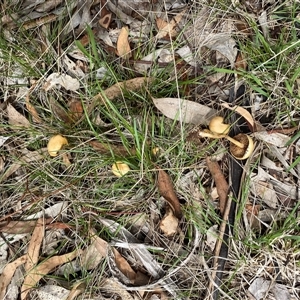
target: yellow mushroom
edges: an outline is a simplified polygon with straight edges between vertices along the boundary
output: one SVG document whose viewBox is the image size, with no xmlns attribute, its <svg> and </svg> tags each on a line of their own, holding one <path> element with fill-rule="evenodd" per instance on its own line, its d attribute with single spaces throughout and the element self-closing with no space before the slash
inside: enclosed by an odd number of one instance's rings
<svg viewBox="0 0 300 300">
<path fill-rule="evenodd" d="M 227 135 L 228 134 L 230 129 L 230 125 L 224 123 L 224 118 L 220 116 L 214 116 L 216 117 L 212 118 L 209 124 L 209 129 L 212 133 L 217 134 L 223 134 Z"/>
<path fill-rule="evenodd" d="M 58 152 L 63 146 L 68 144 L 68 142 L 66 138 L 60 135 L 56 135 L 52 137 L 51 137 L 48 143 L 47 148 L 48 152 L 50 156 L 54 157 L 58 155 Z"/>
<path fill-rule="evenodd" d="M 235 136 L 234 135 L 234 140 L 240 142 L 243 146 L 242 148 L 237 146 L 235 143 L 230 143 L 230 151 L 231 153 L 236 159 L 243 160 L 247 158 L 253 153 L 254 147 L 254 143 L 252 138 L 245 134 L 241 133 Z"/>
<path fill-rule="evenodd" d="M 217 116 L 210 121 L 209 126 L 209 130 L 204 130 L 199 132 L 199 136 L 202 137 L 212 138 L 217 139 L 224 138 L 230 141 L 230 151 L 233 156 L 237 159 L 242 160 L 248 158 L 252 153 L 254 149 L 254 143 L 251 137 L 245 134 L 241 133 L 233 137 L 233 138 L 227 135 L 229 133 L 230 125 L 228 124 L 224 124 L 223 121 L 224 121 L 223 117 Z"/>
<path fill-rule="evenodd" d="M 127 164 L 120 161 L 115 162 L 112 166 L 112 171 L 115 176 L 120 177 L 124 176 L 124 175 L 130 171 L 130 169 L 128 165 Z"/>
</svg>

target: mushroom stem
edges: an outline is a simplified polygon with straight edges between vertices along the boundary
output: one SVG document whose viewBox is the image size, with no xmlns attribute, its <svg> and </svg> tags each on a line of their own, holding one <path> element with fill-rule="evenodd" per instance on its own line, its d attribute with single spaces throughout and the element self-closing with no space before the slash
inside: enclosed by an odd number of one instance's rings
<svg viewBox="0 0 300 300">
<path fill-rule="evenodd" d="M 238 147 L 243 149 L 244 147 L 245 149 L 245 145 L 234 139 L 229 136 L 225 135 L 223 135 L 223 137 L 230 141 L 230 142 L 234 144 Z"/>
<path fill-rule="evenodd" d="M 224 138 L 228 140 L 232 143 L 236 145 L 238 147 L 243 149 L 246 146 L 244 145 L 238 141 L 232 138 L 231 137 L 224 134 L 214 134 L 208 131 L 201 131 L 200 133 L 199 131 L 199 136 L 202 137 L 212 138 L 217 139 Z"/>
</svg>

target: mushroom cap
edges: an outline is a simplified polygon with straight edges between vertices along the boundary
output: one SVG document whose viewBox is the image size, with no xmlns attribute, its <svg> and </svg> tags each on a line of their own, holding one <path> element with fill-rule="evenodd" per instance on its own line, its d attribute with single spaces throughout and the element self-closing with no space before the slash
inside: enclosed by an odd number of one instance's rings
<svg viewBox="0 0 300 300">
<path fill-rule="evenodd" d="M 254 149 L 254 143 L 252 138 L 245 134 L 241 133 L 237 135 L 232 138 L 243 144 L 244 146 L 245 147 L 241 148 L 232 143 L 230 143 L 230 151 L 231 153 L 236 159 L 243 160 L 249 157 L 252 153 Z"/>
<path fill-rule="evenodd" d="M 68 142 L 66 138 L 60 135 L 56 135 L 52 137 L 51 137 L 47 145 L 47 149 L 50 156 L 54 157 L 58 155 L 58 152 L 63 146 L 68 144 Z"/>
<path fill-rule="evenodd" d="M 112 166 L 112 171 L 115 176 L 120 177 L 124 176 L 124 175 L 130 171 L 130 169 L 128 165 L 127 164 L 120 161 L 115 162 Z"/>
<path fill-rule="evenodd" d="M 209 124 L 209 129 L 212 133 L 217 134 L 223 134 L 227 135 L 228 134 L 230 129 L 230 125 L 228 124 L 223 123 L 224 119 L 224 118 L 220 116 L 216 116 L 212 118 Z"/>
</svg>

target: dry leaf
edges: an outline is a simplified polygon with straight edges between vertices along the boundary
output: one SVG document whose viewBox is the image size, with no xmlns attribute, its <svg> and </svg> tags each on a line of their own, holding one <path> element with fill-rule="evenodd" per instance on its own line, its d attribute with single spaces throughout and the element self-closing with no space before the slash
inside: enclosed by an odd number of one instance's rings
<svg viewBox="0 0 300 300">
<path fill-rule="evenodd" d="M 216 243 L 217 240 L 219 235 L 218 232 L 218 225 L 214 225 L 208 229 L 206 235 L 207 236 L 206 241 L 207 246 L 209 247 L 212 252 L 214 251 Z"/>
<path fill-rule="evenodd" d="M 74 99 L 72 99 L 68 104 L 70 112 L 70 116 L 72 120 L 77 121 L 81 118 L 84 112 L 81 101 Z"/>
<path fill-rule="evenodd" d="M 253 297 L 254 296 L 256 300 L 267 299 L 269 299 L 268 294 L 269 296 L 271 292 L 272 293 L 276 300 L 290 300 L 291 296 L 286 286 L 282 284 L 274 283 L 273 281 L 264 279 L 265 278 L 259 277 L 261 278 L 256 278 L 251 284 L 248 289 L 248 293 L 249 291 Z"/>
<path fill-rule="evenodd" d="M 38 227 L 37 220 L 24 221 L 20 220 L 21 221 L 16 221 L 2 222 L 2 224 L 0 224 L 0 232 L 12 234 L 17 234 L 30 233 L 37 225 Z M 46 225 L 51 223 L 53 219 L 51 218 L 48 218 L 44 219 Z"/>
<path fill-rule="evenodd" d="M 265 202 L 269 207 L 273 208 L 277 208 L 278 204 L 277 196 L 272 184 L 271 183 L 258 180 L 254 180 L 251 180 L 250 186 L 251 184 L 251 190 L 255 195 L 260 197 L 264 203 Z"/>
<path fill-rule="evenodd" d="M 242 107 L 235 105 L 237 106 L 232 107 L 227 103 L 222 103 L 221 105 L 226 108 L 238 113 L 239 114 L 244 117 L 244 118 L 248 123 L 252 132 L 256 131 L 256 127 L 252 116 L 249 112 L 249 111 Z"/>
<path fill-rule="evenodd" d="M 121 272 L 132 282 L 130 283 L 134 283 L 136 278 L 136 272 L 132 269 L 130 265 L 124 257 L 114 248 L 112 248 L 113 253 L 115 258 L 116 265 Z"/>
<path fill-rule="evenodd" d="M 47 77 L 46 82 L 43 87 L 44 91 L 48 91 L 54 87 L 59 87 L 57 88 L 63 87 L 67 90 L 73 91 L 77 91 L 80 87 L 80 83 L 79 82 L 76 78 L 73 78 L 67 74 L 53 73 Z"/>
<path fill-rule="evenodd" d="M 236 59 L 235 65 L 235 69 L 240 70 L 238 69 L 246 70 L 247 68 L 247 64 L 246 59 L 245 59 L 243 54 L 240 51 Z"/>
<path fill-rule="evenodd" d="M 258 215 L 260 210 L 260 205 L 258 205 L 246 204 L 245 207 L 247 219 L 251 228 L 251 229 L 256 230 L 260 230 L 261 228 L 260 223 L 258 219 Z"/>
<path fill-rule="evenodd" d="M 23 264 L 26 263 L 27 259 L 27 255 L 23 255 L 14 261 L 10 263 L 5 266 L 0 277 L 0 299 L 5 299 L 6 290 L 8 285 L 9 285 L 14 274 L 17 268 Z"/>
<path fill-rule="evenodd" d="M 131 57 L 131 49 L 128 40 L 129 30 L 128 32 L 128 27 L 122 27 L 117 42 L 117 55 L 125 59 Z"/>
<path fill-rule="evenodd" d="M 275 146 L 279 148 L 283 148 L 287 144 L 290 139 L 291 138 L 287 135 L 280 133 L 274 132 L 276 133 L 270 133 L 267 131 L 260 131 L 254 133 L 254 137 L 264 142 Z"/>
<path fill-rule="evenodd" d="M 106 99 L 111 100 L 113 100 L 123 94 L 123 90 L 134 91 L 136 91 L 140 89 L 146 84 L 150 84 L 153 80 L 153 78 L 143 77 L 138 77 L 136 78 L 121 82 L 119 82 L 108 88 L 104 91 L 100 93 L 93 97 L 92 104 L 96 104 L 98 101 L 102 105 L 106 103 Z"/>
<path fill-rule="evenodd" d="M 196 125 L 203 124 L 208 125 L 211 119 L 216 115 L 217 115 L 217 111 L 213 109 L 195 102 L 178 98 L 152 98 L 155 106 L 167 117 L 171 119 L 175 119 L 187 123 L 191 123 Z"/>
<path fill-rule="evenodd" d="M 36 225 L 31 238 L 29 244 L 27 252 L 27 261 L 25 265 L 25 271 L 29 271 L 30 270 L 38 263 L 39 255 L 40 250 L 44 236 L 45 230 L 44 225 L 44 220 L 45 219 L 41 218 L 37 220 Z"/>
<path fill-rule="evenodd" d="M 96 232 L 94 229 L 90 229 L 89 234 L 90 232 L 91 238 L 91 242 L 89 246 L 83 251 L 81 258 L 81 264 L 84 268 L 88 270 L 95 269 L 100 263 L 105 256 L 106 258 L 108 245 L 106 241 L 97 236 Z"/>
<path fill-rule="evenodd" d="M 95 245 L 99 253 L 102 257 L 105 257 L 107 254 L 108 245 L 106 241 L 102 239 L 97 235 L 95 230 L 90 228 L 91 240 Z"/>
<path fill-rule="evenodd" d="M 30 102 L 30 99 L 29 92 L 26 96 L 25 100 L 25 104 L 28 111 L 31 115 L 33 120 L 35 123 L 40 123 L 38 124 L 42 123 L 42 121 L 37 112 L 35 108 Z"/>
<path fill-rule="evenodd" d="M 175 234 L 176 234 L 179 222 L 177 218 L 173 215 L 173 211 L 169 209 L 166 213 L 162 219 L 159 224 L 159 227 L 163 233 L 167 236 L 171 236 Z"/>
<path fill-rule="evenodd" d="M 85 291 L 86 287 L 86 284 L 83 282 L 78 282 L 77 284 L 73 285 L 72 289 L 69 294 L 67 298 L 65 299 L 68 300 L 72 300 L 74 299 Z"/>
<path fill-rule="evenodd" d="M 166 172 L 161 169 L 158 169 L 158 179 L 157 181 L 158 189 L 160 193 L 170 205 L 173 211 L 175 216 L 179 219 L 183 218 L 182 217 L 182 213 L 180 204 L 178 199 L 174 191 L 173 185 L 169 176 Z"/>
<path fill-rule="evenodd" d="M 50 156 L 54 157 L 58 155 L 58 152 L 63 146 L 68 144 L 68 142 L 66 138 L 60 135 L 56 135 L 52 137 L 51 137 L 48 143 L 47 148 L 48 152 Z"/>
<path fill-rule="evenodd" d="M 118 279 L 110 278 L 105 278 L 100 285 L 102 291 L 102 289 L 111 295 L 111 294 L 115 293 L 123 300 L 134 300 L 134 299 L 128 291 L 124 289 L 121 285 L 117 280 Z"/>
<path fill-rule="evenodd" d="M 54 285 L 50 285 L 48 284 L 44 286 L 42 286 L 36 289 L 36 292 L 39 298 L 39 300 L 57 300 L 66 299 L 68 296 L 70 292 L 70 291 L 62 287 Z"/>
<path fill-rule="evenodd" d="M 71 124 L 72 122 L 72 120 L 69 114 L 52 96 L 49 96 L 49 100 L 51 108 L 53 115 L 62 121 L 67 124 Z"/>
<path fill-rule="evenodd" d="M 221 169 L 218 163 L 218 162 L 211 160 L 208 156 L 206 159 L 207 166 L 215 182 L 219 197 L 219 205 L 222 216 L 223 214 L 226 206 L 228 195 L 229 190 L 229 186 Z"/>
<path fill-rule="evenodd" d="M 0 182 L 2 182 L 4 181 L 21 167 L 24 163 L 24 162 L 29 163 L 35 161 L 41 160 L 45 157 L 41 154 L 44 154 L 46 151 L 45 147 L 41 149 L 36 151 L 29 151 L 26 149 L 24 149 L 25 154 L 19 160 L 19 162 L 15 163 L 12 164 L 2 176 L 1 178 L 0 176 Z"/>
<path fill-rule="evenodd" d="M 111 22 L 112 14 L 112 13 L 107 10 L 107 13 L 99 19 L 99 23 L 103 28 L 108 29 L 109 26 Z M 102 8 L 105 9 L 105 7 Z"/>
<path fill-rule="evenodd" d="M 30 122 L 20 113 L 10 104 L 8 104 L 7 108 L 8 120 L 9 124 L 14 126 L 29 127 L 30 127 Z"/>
<path fill-rule="evenodd" d="M 171 37 L 175 37 L 177 34 L 176 30 L 173 28 L 178 24 L 173 20 L 172 19 L 170 23 L 168 23 L 160 18 L 157 18 L 156 21 L 157 28 L 159 29 L 158 34 L 157 32 L 156 38 L 159 39 L 163 38 L 167 36 Z"/>
<path fill-rule="evenodd" d="M 82 250 L 74 250 L 76 251 L 59 256 L 54 256 L 48 259 L 47 259 L 38 265 L 32 268 L 27 274 L 24 280 L 24 282 L 21 289 L 22 293 L 21 294 L 21 300 L 25 300 L 28 294 L 33 287 L 38 283 L 40 279 L 58 266 L 66 263 L 73 260 L 73 259 L 82 254 Z"/>
<path fill-rule="evenodd" d="M 177 14 L 170 22 L 171 23 L 166 22 L 160 18 L 158 18 L 156 19 L 156 23 L 157 27 L 159 30 L 156 36 L 157 40 L 158 39 L 162 38 L 168 35 L 170 37 L 174 37 L 177 35 L 177 31 L 174 29 L 181 20 L 186 10 L 183 10 L 183 11 Z"/>
<path fill-rule="evenodd" d="M 112 151 L 116 156 L 125 156 L 134 155 L 136 154 L 136 150 L 134 149 L 129 150 L 129 151 L 122 145 L 115 145 L 103 143 L 101 143 L 97 141 L 92 141 L 88 143 L 90 145 L 97 151 L 102 154 L 107 154 L 111 155 Z"/>
</svg>

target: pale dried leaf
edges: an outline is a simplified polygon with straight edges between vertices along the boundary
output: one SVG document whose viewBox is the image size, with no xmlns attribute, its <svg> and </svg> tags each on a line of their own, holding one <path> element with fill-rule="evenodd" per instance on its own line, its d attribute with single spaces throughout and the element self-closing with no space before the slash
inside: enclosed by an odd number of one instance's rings
<svg viewBox="0 0 300 300">
<path fill-rule="evenodd" d="M 290 139 L 290 137 L 284 134 L 280 133 L 269 133 L 266 131 L 262 131 L 258 132 L 255 132 L 254 135 L 255 138 L 264 142 L 275 146 L 280 148 L 285 147 L 285 146 L 288 142 Z"/>
<path fill-rule="evenodd" d="M 131 50 L 128 39 L 129 34 L 128 27 L 122 27 L 117 42 L 117 55 L 123 58 L 130 58 L 131 56 Z"/>
<path fill-rule="evenodd" d="M 0 299 L 5 299 L 6 290 L 8 285 L 9 285 L 14 274 L 17 268 L 23 264 L 26 263 L 27 259 L 27 255 L 23 255 L 14 261 L 6 265 L 2 272 L 1 276 L 0 277 L 0 288 L 1 286 L 0 293 Z"/>
<path fill-rule="evenodd" d="M 253 180 L 250 184 L 251 186 L 251 190 L 255 195 L 260 197 L 264 203 L 265 202 L 269 207 L 273 208 L 276 208 L 278 204 L 277 196 L 272 184 L 266 182 Z"/>
<path fill-rule="evenodd" d="M 64 202 L 59 202 L 47 208 L 28 216 L 23 219 L 28 220 L 30 220 L 40 218 L 44 216 L 55 218 L 59 215 L 63 217 L 65 217 L 67 213 L 68 203 L 67 201 L 62 201 Z"/>
<path fill-rule="evenodd" d="M 206 243 L 207 245 L 210 249 L 213 252 L 215 248 L 215 245 L 219 235 L 218 232 L 218 225 L 214 225 L 208 229 L 206 235 Z"/>
<path fill-rule="evenodd" d="M 270 152 L 271 152 L 273 156 L 277 157 L 277 158 L 286 169 L 289 170 L 290 173 L 296 177 L 299 178 L 299 176 L 293 168 L 290 168 L 290 166 L 286 159 L 285 158 L 276 146 L 270 145 L 269 146 Z"/>
<path fill-rule="evenodd" d="M 134 299 L 129 292 L 128 292 L 118 283 L 116 279 L 112 278 L 105 278 L 101 283 L 101 288 L 105 290 L 110 294 L 114 294 L 115 293 L 123 300 L 134 300 Z"/>
<path fill-rule="evenodd" d="M 289 213 L 290 212 L 281 210 L 282 211 L 278 211 L 278 209 L 263 209 L 265 210 L 260 210 L 258 214 L 258 219 L 263 222 L 271 222 L 285 219 L 289 214 Z"/>
<path fill-rule="evenodd" d="M 248 289 L 248 293 L 249 292 L 254 296 L 256 300 L 266 299 L 266 298 L 271 292 L 274 296 L 276 300 L 289 300 L 291 299 L 291 295 L 290 295 L 286 286 L 282 284 L 275 283 L 269 280 L 259 277 L 261 278 L 256 278 L 251 284 Z"/>
<path fill-rule="evenodd" d="M 173 214 L 172 210 L 168 210 L 168 211 L 162 219 L 159 224 L 159 227 L 163 233 L 167 236 L 171 236 L 175 234 L 176 234 L 178 227 L 179 221 Z"/>
<path fill-rule="evenodd" d="M 91 244 L 83 251 L 81 261 L 82 267 L 83 265 L 85 269 L 90 270 L 96 268 L 107 254 L 107 249 L 108 245 L 106 241 L 97 236 L 95 231 L 94 229 L 90 229 L 91 239 Z"/>
<path fill-rule="evenodd" d="M 80 78 L 84 78 L 86 75 L 80 66 L 77 64 L 66 55 L 63 55 L 61 58 L 62 62 L 65 67 L 66 71 L 73 76 Z M 80 84 L 79 83 L 78 81 L 76 82 L 77 79 L 73 79 L 74 83 L 74 85 L 67 85 L 67 87 L 60 83 L 56 83 L 61 85 L 67 89 L 73 90 L 75 89 L 76 91 L 79 87 L 79 85 L 77 89 L 76 83 Z M 70 75 L 69 78 L 71 78 Z"/>
<path fill-rule="evenodd" d="M 269 169 L 275 170 L 281 172 L 285 171 L 284 170 L 283 167 L 277 165 L 275 161 L 274 163 L 274 160 L 269 159 L 265 154 L 267 152 L 264 152 L 262 156 L 261 162 L 261 166 L 263 166 Z M 269 152 L 268 150 L 267 154 Z"/>
<path fill-rule="evenodd" d="M 157 18 L 156 21 L 157 27 L 159 30 L 156 36 L 157 40 L 166 36 L 175 37 L 177 34 L 177 30 L 176 32 L 175 28 L 182 18 L 185 13 L 186 10 L 183 10 L 183 11 L 177 14 L 169 23 L 167 22 L 166 22 L 160 18 Z"/>
<path fill-rule="evenodd" d="M 67 298 L 65 299 L 68 300 L 72 300 L 74 299 L 85 291 L 86 287 L 86 284 L 83 282 L 79 282 L 75 284 L 74 284 L 71 291 L 70 292 Z"/>
<path fill-rule="evenodd" d="M 44 226 L 45 226 L 43 217 L 37 220 L 36 225 L 31 238 L 29 244 L 27 252 L 27 257 L 28 255 L 27 261 L 25 265 L 25 271 L 28 271 L 32 269 L 37 263 L 39 259 L 39 254 L 42 243 L 44 236 L 45 230 Z"/>
<path fill-rule="evenodd" d="M 91 240 L 95 245 L 99 253 L 102 257 L 106 257 L 108 248 L 108 243 L 104 240 L 99 237 L 94 229 L 90 229 L 91 239 Z"/>
<path fill-rule="evenodd" d="M 152 98 L 155 106 L 167 117 L 171 119 L 178 120 L 183 122 L 197 125 L 202 124 L 208 125 L 211 119 L 216 115 L 217 115 L 217 111 L 204 105 L 191 101 L 183 99 L 177 98 Z"/>
<path fill-rule="evenodd" d="M 177 34 L 176 30 L 173 28 L 177 25 L 175 21 L 173 20 L 169 23 L 166 22 L 160 18 L 159 17 L 156 21 L 156 24 L 159 30 L 156 36 L 157 39 L 160 39 L 168 35 L 171 37 L 175 37 Z"/>
<path fill-rule="evenodd" d="M 8 120 L 9 124 L 15 126 L 26 127 L 26 128 L 30 127 L 30 122 L 20 113 L 10 104 L 8 104 L 7 108 Z"/>
<path fill-rule="evenodd" d="M 252 131 L 255 131 L 255 125 L 254 120 L 252 116 L 249 112 L 249 111 L 242 107 L 235 105 L 237 106 L 232 107 L 227 103 L 222 103 L 222 106 L 233 111 L 238 113 L 239 114 L 244 117 L 244 119 L 248 122 L 251 127 Z"/>
<path fill-rule="evenodd" d="M 74 250 L 76 251 L 59 256 L 54 256 L 42 262 L 38 265 L 36 266 L 28 272 L 24 280 L 24 282 L 21 289 L 21 300 L 25 300 L 28 294 L 33 287 L 38 283 L 40 279 L 58 266 L 66 263 L 72 260 L 78 256 L 82 254 L 82 250 Z"/>
<path fill-rule="evenodd" d="M 38 295 L 40 300 L 59 300 L 67 298 L 70 292 L 70 291 L 62 287 L 54 285 L 51 285 L 47 284 L 47 285 L 40 287 L 37 289 L 36 290 L 37 295 Z"/>
<path fill-rule="evenodd" d="M 0 136 L 0 147 L 10 138 L 8 135 L 8 137 Z"/>
<path fill-rule="evenodd" d="M 79 82 L 76 78 L 73 78 L 67 74 L 53 73 L 47 77 L 46 82 L 43 87 L 44 91 L 48 91 L 54 87 L 59 87 L 57 88 L 63 87 L 67 90 L 73 91 L 77 91 L 80 87 L 80 83 Z"/>
</svg>

